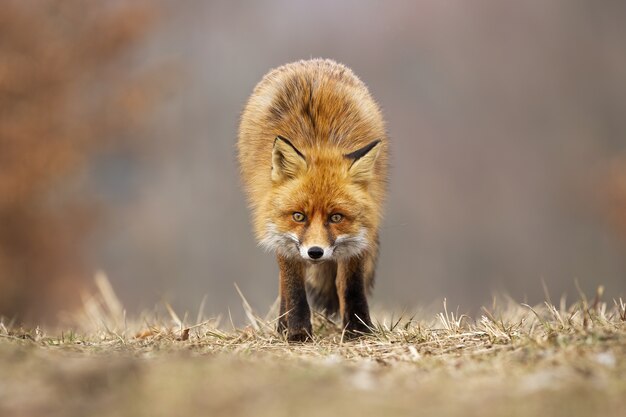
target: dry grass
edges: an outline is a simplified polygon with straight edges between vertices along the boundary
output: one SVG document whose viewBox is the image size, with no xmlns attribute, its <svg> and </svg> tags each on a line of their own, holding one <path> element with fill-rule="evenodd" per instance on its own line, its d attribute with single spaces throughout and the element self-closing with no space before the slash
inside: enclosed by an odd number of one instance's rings
<svg viewBox="0 0 626 417">
<path fill-rule="evenodd" d="M 86 302 L 84 312 L 75 321 L 75 330 L 50 334 L 40 329 L 26 330 L 0 324 L 0 415 L 22 416 L 113 415 L 148 416 L 205 415 L 244 416 L 311 416 L 348 415 L 371 416 L 415 415 L 514 416 L 521 415 L 613 416 L 626 415 L 626 309 L 623 299 L 603 301 L 601 291 L 591 301 L 583 297 L 573 304 L 526 306 L 509 301 L 506 307 L 485 309 L 477 320 L 449 312 L 447 308 L 432 319 L 421 317 L 381 318 L 372 334 L 353 341 L 344 340 L 341 329 L 321 316 L 315 318 L 313 343 L 290 345 L 274 331 L 274 322 L 259 318 L 246 306 L 250 326 L 226 330 L 215 320 L 205 320 L 199 314 L 193 326 L 170 309 L 167 320 L 149 316 L 129 321 L 104 276 L 97 279 L 100 294 Z"/>
</svg>

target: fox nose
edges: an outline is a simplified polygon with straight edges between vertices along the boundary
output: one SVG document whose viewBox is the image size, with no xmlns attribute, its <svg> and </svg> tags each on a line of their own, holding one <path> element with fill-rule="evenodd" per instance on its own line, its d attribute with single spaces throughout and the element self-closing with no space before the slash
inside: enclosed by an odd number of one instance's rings
<svg viewBox="0 0 626 417">
<path fill-rule="evenodd" d="M 316 246 L 312 246 L 314 247 L 309 248 L 307 252 L 308 256 L 313 259 L 318 259 L 322 257 L 324 253 L 324 250 L 321 248 Z"/>
</svg>

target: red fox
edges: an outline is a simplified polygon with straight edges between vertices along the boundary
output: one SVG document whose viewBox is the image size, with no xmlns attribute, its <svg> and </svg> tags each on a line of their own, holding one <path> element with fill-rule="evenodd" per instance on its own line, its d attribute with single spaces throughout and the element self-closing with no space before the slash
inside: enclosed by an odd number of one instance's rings
<svg viewBox="0 0 626 417">
<path fill-rule="evenodd" d="M 287 64 L 269 72 L 255 88 L 242 113 L 238 138 L 238 155 L 242 178 L 251 208 L 256 236 L 262 246 L 276 253 L 280 271 L 280 313 L 277 331 L 287 334 L 288 341 L 305 341 L 312 336 L 309 303 L 331 315 L 338 311 L 348 335 L 370 332 L 371 326 L 367 296 L 372 287 L 378 252 L 378 236 L 387 181 L 387 140 L 384 123 L 380 110 L 364 83 L 348 68 L 331 60 L 314 59 Z"/>
</svg>

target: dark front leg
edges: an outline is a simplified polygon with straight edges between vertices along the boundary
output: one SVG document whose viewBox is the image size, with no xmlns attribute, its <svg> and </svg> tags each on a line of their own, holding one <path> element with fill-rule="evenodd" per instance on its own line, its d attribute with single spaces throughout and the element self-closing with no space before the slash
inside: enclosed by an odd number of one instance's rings
<svg viewBox="0 0 626 417">
<path fill-rule="evenodd" d="M 297 260 L 288 259 L 278 255 L 278 261 L 280 272 L 280 318 L 278 324 L 278 331 L 282 333 L 286 330 L 288 341 L 302 342 L 311 338 L 312 333 L 310 309 L 307 300 L 306 295 L 304 275 L 304 264 Z"/>
<path fill-rule="evenodd" d="M 340 305 L 340 313 L 343 321 L 343 325 L 347 333 L 353 335 L 360 333 L 370 333 L 371 321 L 369 313 L 369 309 L 366 296 L 365 279 L 364 275 L 365 271 L 365 267 L 363 258 L 354 258 L 339 262 L 336 283 Z"/>
</svg>

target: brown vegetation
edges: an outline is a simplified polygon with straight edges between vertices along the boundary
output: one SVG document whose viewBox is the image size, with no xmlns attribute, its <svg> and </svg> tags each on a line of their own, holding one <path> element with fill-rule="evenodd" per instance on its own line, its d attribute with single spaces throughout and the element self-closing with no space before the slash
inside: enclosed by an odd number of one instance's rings
<svg viewBox="0 0 626 417">
<path fill-rule="evenodd" d="M 153 13 L 138 3 L 123 6 L 114 2 L 90 2 L 79 0 L 24 2 L 16 0 L 3 2 L 0 15 L 0 314 L 20 318 L 45 316 L 60 301 L 68 308 L 74 298 L 85 271 L 83 244 L 97 217 L 97 206 L 91 194 L 86 191 L 83 170 L 89 160 L 102 151 L 120 145 L 119 138 L 128 139 L 146 105 L 140 81 L 126 73 L 122 60 L 131 45 L 144 34 L 152 21 Z"/>
</svg>

